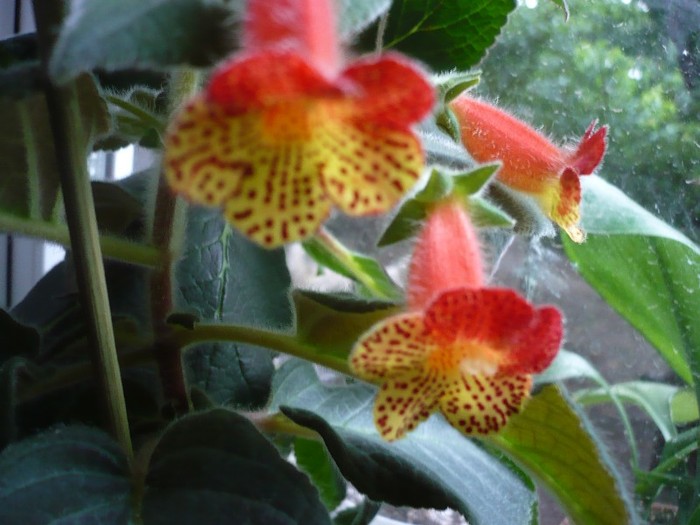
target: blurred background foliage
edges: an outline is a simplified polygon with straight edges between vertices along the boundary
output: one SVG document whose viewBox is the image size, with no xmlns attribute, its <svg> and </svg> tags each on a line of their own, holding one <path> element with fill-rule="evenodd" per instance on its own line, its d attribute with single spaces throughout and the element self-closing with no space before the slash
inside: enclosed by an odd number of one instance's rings
<svg viewBox="0 0 700 525">
<path fill-rule="evenodd" d="M 609 147 L 600 174 L 650 210 L 682 231 L 696 242 L 700 239 L 700 103 L 700 0 L 568 0 L 571 16 L 567 22 L 553 2 L 526 0 L 511 16 L 507 27 L 482 64 L 483 77 L 476 93 L 500 104 L 560 141 L 577 141 L 591 120 L 596 118 L 610 126 Z"/>
</svg>

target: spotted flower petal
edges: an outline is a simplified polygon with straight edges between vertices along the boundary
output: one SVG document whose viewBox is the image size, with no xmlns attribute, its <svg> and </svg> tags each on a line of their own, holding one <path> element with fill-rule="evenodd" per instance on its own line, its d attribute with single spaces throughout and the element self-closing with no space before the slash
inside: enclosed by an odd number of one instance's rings
<svg viewBox="0 0 700 525">
<path fill-rule="evenodd" d="M 428 338 L 424 327 L 423 316 L 417 313 L 410 313 L 392 317 L 377 324 L 372 330 L 359 341 L 351 357 L 350 364 L 363 378 L 374 381 L 380 381 L 387 378 L 408 374 L 421 368 L 429 353 L 434 350 L 432 339 Z"/>
<path fill-rule="evenodd" d="M 532 382 L 531 377 L 527 375 L 508 376 L 510 375 L 487 376 L 462 373 L 453 377 L 446 387 L 444 395 L 440 399 L 440 409 L 450 424 L 466 435 L 484 435 L 497 432 L 507 424 L 508 417 L 519 412 L 522 406 L 529 396 Z"/>
<path fill-rule="evenodd" d="M 376 427 L 383 438 L 389 442 L 400 438 L 430 416 L 439 404 L 439 397 L 442 393 L 442 384 L 433 377 L 412 373 L 408 373 L 387 380 L 382 385 L 376 399 L 373 413 Z"/>
</svg>

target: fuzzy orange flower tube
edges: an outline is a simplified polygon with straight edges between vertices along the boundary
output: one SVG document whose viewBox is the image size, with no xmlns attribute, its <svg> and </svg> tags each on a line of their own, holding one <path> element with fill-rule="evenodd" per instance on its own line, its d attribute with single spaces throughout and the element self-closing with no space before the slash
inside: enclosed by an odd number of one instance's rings
<svg viewBox="0 0 700 525">
<path fill-rule="evenodd" d="M 173 190 L 195 203 L 220 207 L 229 221 L 252 240 L 268 248 L 312 236 L 335 205 L 350 215 L 378 214 L 389 210 L 419 178 L 425 162 L 421 144 L 410 126 L 428 114 L 434 103 L 433 89 L 419 69 L 397 53 L 343 63 L 335 30 L 335 18 L 331 0 L 249 0 L 242 35 L 243 51 L 217 68 L 204 92 L 194 97 L 173 118 L 165 138 L 164 174 Z"/>
<path fill-rule="evenodd" d="M 502 167 L 496 177 L 507 186 L 535 197 L 546 215 L 564 229 L 572 240 L 579 243 L 585 241 L 585 232 L 579 227 L 581 194 L 579 176 L 591 174 L 600 164 L 605 153 L 607 126 L 596 129 L 596 120 L 589 126 L 577 147 L 560 148 L 528 125 L 500 109 L 487 103 L 464 94 L 451 102 L 450 106 L 460 125 L 462 142 L 472 157 L 479 162 L 502 161 Z"/>
<path fill-rule="evenodd" d="M 350 366 L 358 377 L 381 385 L 374 407 L 375 424 L 382 437 L 389 441 L 401 438 L 438 409 L 451 425 L 467 436 L 495 433 L 506 425 L 509 417 L 519 411 L 529 396 L 533 374 L 545 370 L 559 350 L 563 334 L 561 313 L 552 306 L 534 307 L 513 290 L 485 287 L 477 235 L 464 209 L 455 201 L 438 205 L 429 217 L 418 239 L 410 267 L 409 286 L 409 311 L 383 320 L 360 338 L 350 356 Z"/>
</svg>

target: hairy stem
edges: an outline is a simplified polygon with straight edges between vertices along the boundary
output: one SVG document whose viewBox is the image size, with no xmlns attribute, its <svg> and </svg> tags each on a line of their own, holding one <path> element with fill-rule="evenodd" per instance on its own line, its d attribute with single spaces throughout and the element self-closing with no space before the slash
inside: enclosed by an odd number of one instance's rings
<svg viewBox="0 0 700 525">
<path fill-rule="evenodd" d="M 57 87 L 46 77 L 44 90 L 55 148 L 57 164 L 63 195 L 81 305 L 88 320 L 91 360 L 103 394 L 105 410 L 111 432 L 123 448 L 131 462 L 133 455 L 120 369 L 117 356 L 93 199 L 86 162 L 88 140 L 82 127 L 78 99 L 75 91 L 71 86 Z M 61 3 L 50 0 L 34 0 L 33 4 L 42 64 L 46 72 L 57 24 L 62 20 Z"/>
<path fill-rule="evenodd" d="M 0 231 L 6 231 L 16 234 L 39 238 L 59 244 L 65 247 L 70 247 L 70 234 L 68 228 L 60 224 L 39 220 L 23 218 L 0 212 Z M 104 257 L 111 259 L 148 267 L 154 267 L 159 264 L 160 254 L 156 249 L 148 245 L 109 235 L 102 235 L 99 239 L 100 246 Z"/>
<path fill-rule="evenodd" d="M 244 343 L 268 348 L 291 356 L 298 357 L 345 374 L 351 374 L 346 358 L 340 356 L 320 353 L 313 347 L 292 336 L 255 328 L 237 325 L 225 324 L 197 324 L 191 329 L 181 329 L 173 333 L 173 338 L 181 348 L 195 344 L 210 341 L 228 341 Z"/>
<path fill-rule="evenodd" d="M 152 273 L 150 285 L 150 308 L 153 331 L 157 338 L 154 352 L 165 397 L 177 414 L 188 412 L 190 406 L 190 401 L 182 364 L 182 357 L 170 335 L 171 328 L 166 321 L 173 308 L 172 288 L 173 284 L 172 274 L 173 266 L 183 234 L 183 223 L 182 216 L 184 212 L 176 197 L 169 188 L 165 180 L 161 177 L 158 186 L 154 210 L 152 230 L 152 244 L 160 251 L 162 259 L 160 266 Z M 169 109 L 171 113 L 177 109 L 184 99 L 190 96 L 198 87 L 198 74 L 192 71 L 184 70 L 172 73 L 169 89 Z"/>
</svg>

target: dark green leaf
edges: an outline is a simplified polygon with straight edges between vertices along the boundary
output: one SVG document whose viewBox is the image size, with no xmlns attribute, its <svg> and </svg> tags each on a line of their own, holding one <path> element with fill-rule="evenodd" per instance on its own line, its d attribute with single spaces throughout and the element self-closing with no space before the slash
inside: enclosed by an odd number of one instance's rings
<svg viewBox="0 0 700 525">
<path fill-rule="evenodd" d="M 0 332 L 4 341 L 0 355 L 0 363 L 10 357 L 19 355 L 27 357 L 35 355 L 39 351 L 40 339 L 39 334 L 35 328 L 26 325 L 17 321 L 9 313 L 4 310 L 0 309 Z"/>
<path fill-rule="evenodd" d="M 369 498 L 394 504 L 436 508 L 450 507 L 462 512 L 472 525 L 508 525 L 529 524 L 533 494 L 514 473 L 472 441 L 465 438 L 439 417 L 434 417 L 404 439 L 389 444 L 379 437 L 372 420 L 372 406 L 376 390 L 361 384 L 339 387 L 327 387 L 320 383 L 311 364 L 293 361 L 285 364 L 276 377 L 271 411 L 283 405 L 282 411 L 297 423 L 318 431 L 344 476 Z"/>
<path fill-rule="evenodd" d="M 436 71 L 445 71 L 454 69 L 465 70 L 475 66 L 484 56 L 505 24 L 509 13 L 516 7 L 516 1 L 509 0 L 394 0 L 388 18 L 386 30 L 383 36 L 384 48 L 397 50 L 419 59 Z M 372 27 L 364 41 L 365 47 L 372 48 L 376 28 Z"/>
<path fill-rule="evenodd" d="M 50 66 L 50 73 L 55 80 L 63 82 L 81 72 L 99 68 L 110 70 L 139 67 L 160 69 L 170 66 L 187 64 L 195 66 L 206 66 L 214 63 L 228 54 L 233 48 L 233 13 L 225 2 L 196 0 L 102 0 L 98 2 L 74 2 L 56 44 Z"/>
<path fill-rule="evenodd" d="M 338 19 L 340 38 L 346 41 L 358 34 L 370 24 L 389 9 L 392 0 L 338 0 Z"/>
<path fill-rule="evenodd" d="M 564 238 L 564 246 L 567 254 L 583 276 L 602 296 L 614 308 L 649 340 L 678 375 L 690 384 L 692 380 L 691 367 L 695 374 L 700 373 L 700 325 L 697 321 L 697 314 L 700 310 L 700 249 L 679 232 L 646 211 L 616 188 L 598 177 L 585 177 L 583 191 L 582 227 L 588 232 L 587 242 L 578 246 Z"/>
<path fill-rule="evenodd" d="M 15 410 L 16 402 L 16 394 L 18 383 L 22 375 L 29 375 L 28 368 L 28 363 L 24 358 L 18 357 L 14 357 L 4 362 L 0 368 L 0 450 L 16 439 L 20 433 L 17 427 Z"/>
<path fill-rule="evenodd" d="M 4 69 L 0 69 L 0 98 L 21 98 L 32 95 L 42 88 L 42 81 L 41 68 L 38 61 L 29 61 L 23 63 L 17 64 Z"/>
<path fill-rule="evenodd" d="M 118 185 L 106 182 L 98 181 L 93 181 L 91 185 L 95 207 L 97 221 L 100 231 L 112 233 L 119 235 L 124 234 L 130 225 L 142 217 L 143 211 L 141 203 L 129 193 Z"/>
<path fill-rule="evenodd" d="M 147 476 L 142 516 L 145 525 L 174 524 L 188 525 L 237 523 L 243 525 L 264 524 L 268 525 L 329 524 L 330 518 L 308 478 L 281 457 L 271 443 L 265 439 L 246 418 L 221 408 L 210 411 L 187 416 L 173 423 L 166 431 L 153 452 Z"/>
<path fill-rule="evenodd" d="M 36 220 L 53 219 L 59 187 L 52 133 L 49 124 L 47 107 L 42 93 L 36 93 L 18 100 L 0 98 L 0 166 L 3 172 L 0 181 L 0 212 Z M 109 116 L 105 102 L 100 96 L 92 77 L 84 75 L 75 80 L 72 86 L 80 108 L 83 137 L 72 137 L 73 141 L 85 140 L 83 146 L 87 152 L 96 138 L 107 131 L 110 125 Z"/>
<path fill-rule="evenodd" d="M 342 502 L 346 495 L 347 485 L 345 481 L 323 443 L 318 441 L 298 437 L 294 442 L 294 450 L 297 465 L 308 475 L 319 491 L 321 499 L 329 510 L 333 510 Z"/>
<path fill-rule="evenodd" d="M 0 523 L 6 524 L 89 523 L 129 523 L 131 515 L 131 486 L 126 458 L 119 447 L 109 436 L 93 428 L 74 426 L 57 428 L 7 447 L 0 456 Z"/>
<path fill-rule="evenodd" d="M 505 452 L 547 487 L 559 499 L 567 513 L 577 525 L 616 525 L 637 522 L 628 496 L 624 491 L 620 476 L 613 469 L 611 462 L 596 445 L 582 415 L 577 413 L 554 386 L 547 386 L 529 401 L 521 413 L 513 417 L 503 431 L 488 440 Z"/>
<path fill-rule="evenodd" d="M 215 321 L 264 327 L 274 329 L 288 329 L 292 322 L 292 308 L 288 292 L 290 281 L 283 250 L 265 250 L 252 243 L 226 224 L 219 211 L 193 207 L 188 212 L 185 246 L 176 267 L 175 301 L 177 309 L 195 315 L 203 321 Z M 273 369 L 271 352 L 261 348 L 231 343 L 202 344 L 187 351 L 186 358 L 191 383 L 200 387 L 216 402 L 250 406 L 261 406 L 267 399 Z"/>
</svg>

